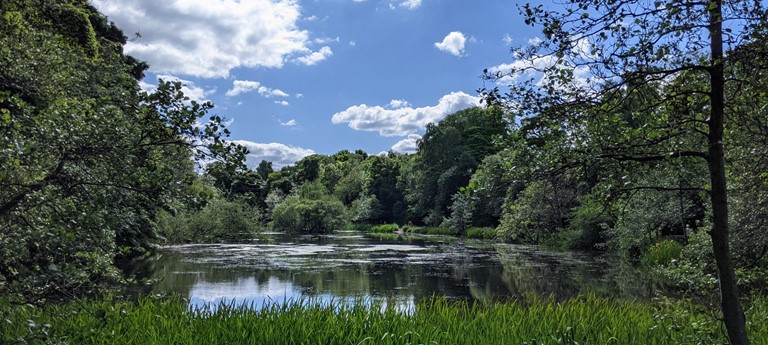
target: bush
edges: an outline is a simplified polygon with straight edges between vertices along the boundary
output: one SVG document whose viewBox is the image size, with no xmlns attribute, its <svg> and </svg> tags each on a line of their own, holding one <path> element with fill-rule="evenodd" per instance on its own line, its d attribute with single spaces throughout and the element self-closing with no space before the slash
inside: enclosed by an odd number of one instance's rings
<svg viewBox="0 0 768 345">
<path fill-rule="evenodd" d="M 466 230 L 465 236 L 469 238 L 484 239 L 492 239 L 496 237 L 496 231 L 492 228 L 487 228 L 473 227 Z"/>
<path fill-rule="evenodd" d="M 396 224 L 384 224 L 382 225 L 377 225 L 373 226 L 370 228 L 370 232 L 381 233 L 391 233 L 396 231 L 399 230 L 399 226 Z"/>
<path fill-rule="evenodd" d="M 403 227 L 404 231 L 413 233 L 435 235 L 459 235 L 457 230 L 445 227 L 422 227 L 407 225 Z"/>
<path fill-rule="evenodd" d="M 272 228 L 277 230 L 296 231 L 307 233 L 327 233 L 337 229 L 345 228 L 346 220 L 346 209 L 341 201 L 337 200 L 333 197 L 325 196 L 318 199 L 310 199 L 302 198 L 297 195 L 293 195 L 288 197 L 275 207 L 272 214 Z"/>
<path fill-rule="evenodd" d="M 679 260 L 681 256 L 683 247 L 679 242 L 672 240 L 663 240 L 651 246 L 646 253 L 643 259 L 644 264 L 651 267 L 656 266 L 666 265 L 670 263 L 674 260 Z"/>
<path fill-rule="evenodd" d="M 260 224 L 258 211 L 244 202 L 221 199 L 212 199 L 202 210 L 185 210 L 178 212 L 174 215 L 167 212 L 159 212 L 157 219 L 158 231 L 169 243 L 198 242 L 235 242 L 251 239 L 258 232 Z"/>
<path fill-rule="evenodd" d="M 458 230 L 445 227 L 430 227 L 426 228 L 426 234 L 433 235 L 456 235 L 458 234 Z"/>
</svg>

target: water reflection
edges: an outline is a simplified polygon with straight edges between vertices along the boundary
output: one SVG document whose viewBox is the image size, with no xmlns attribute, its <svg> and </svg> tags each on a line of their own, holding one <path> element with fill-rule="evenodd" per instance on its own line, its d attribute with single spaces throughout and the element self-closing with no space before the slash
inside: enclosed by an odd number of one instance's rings
<svg viewBox="0 0 768 345">
<path fill-rule="evenodd" d="M 516 246 L 432 236 L 389 238 L 375 238 L 356 232 L 341 232 L 330 236 L 289 238 L 281 234 L 273 234 L 250 244 L 183 245 L 164 248 L 159 255 L 135 268 L 138 273 L 159 280 L 152 288 L 153 292 L 164 293 L 173 292 L 188 296 L 192 309 L 224 303 L 261 308 L 266 305 L 309 300 L 320 303 L 377 299 L 405 311 L 410 310 L 419 300 L 433 296 L 444 296 L 451 299 L 491 301 L 517 297 L 530 293 L 550 295 L 563 299 L 583 293 L 644 299 L 651 297 L 659 288 L 632 267 L 623 266 L 609 256 L 549 252 L 533 246 Z"/>
</svg>

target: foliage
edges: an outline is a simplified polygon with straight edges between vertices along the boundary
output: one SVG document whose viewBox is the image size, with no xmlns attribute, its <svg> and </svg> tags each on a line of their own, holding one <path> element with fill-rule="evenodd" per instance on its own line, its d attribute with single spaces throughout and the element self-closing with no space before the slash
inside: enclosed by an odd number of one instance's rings
<svg viewBox="0 0 768 345">
<path fill-rule="evenodd" d="M 694 295 L 709 295 L 717 286 L 716 268 L 711 253 L 711 238 L 703 231 L 692 233 L 687 245 L 683 247 L 679 255 L 679 259 L 674 261 L 669 261 L 666 265 L 662 265 L 655 268 L 655 271 L 665 277 L 674 286 L 681 290 Z"/>
<path fill-rule="evenodd" d="M 274 207 L 272 214 L 272 221 L 271 225 L 273 229 L 309 233 L 324 233 L 343 228 L 348 223 L 347 210 L 341 202 L 329 195 L 324 186 L 318 182 L 306 183 L 295 194 L 287 197 Z"/>
<path fill-rule="evenodd" d="M 405 174 L 406 178 L 404 182 L 407 187 L 408 218 L 417 223 L 423 223 L 437 226 L 448 213 L 452 196 L 462 187 L 467 185 L 473 172 L 484 158 L 499 150 L 493 141 L 506 134 L 507 128 L 501 109 L 492 107 L 487 109 L 471 108 L 449 115 L 438 124 L 429 124 L 424 135 L 419 143 L 419 148 L 410 171 Z"/>
<path fill-rule="evenodd" d="M 209 114 L 213 104 L 193 102 L 183 95 L 181 83 L 160 81 L 154 93 L 141 92 L 138 83 L 148 65 L 124 54 L 125 35 L 86 1 L 50 1 L 11 0 L 0 3 L 0 132 L 0 229 L 0 294 L 11 294 L 22 301 L 38 302 L 50 298 L 64 298 L 93 292 L 106 282 L 112 282 L 118 277 L 112 261 L 148 254 L 158 238 L 154 224 L 156 213 L 177 199 L 185 199 L 195 178 L 194 166 L 190 158 L 224 161 L 231 165 L 238 165 L 246 150 L 223 140 L 228 134 L 222 117 Z"/>
<path fill-rule="evenodd" d="M 515 200 L 509 200 L 502 213 L 502 219 L 497 231 L 500 237 L 506 240 L 519 243 L 537 243 L 543 235 L 555 232 L 565 227 L 567 215 L 575 200 L 568 188 L 555 188 L 563 185 L 561 180 L 553 182 L 542 180 L 533 182 L 526 187 Z"/>
<path fill-rule="evenodd" d="M 605 201 L 601 200 L 599 193 L 599 188 L 594 188 L 593 193 L 585 196 L 580 200 L 579 205 L 574 208 L 567 228 L 557 235 L 560 239 L 556 246 L 559 247 L 574 250 L 593 250 L 602 249 L 606 241 L 606 233 L 614 227 L 615 219 L 614 213 L 609 203 L 607 206 Z"/>
<path fill-rule="evenodd" d="M 218 198 L 213 198 L 200 210 L 189 209 L 177 211 L 173 214 L 166 211 L 159 212 L 157 216 L 158 233 L 171 243 L 183 243 L 240 242 L 252 239 L 260 229 L 261 224 L 258 211 L 243 200 L 232 201 Z"/>
<path fill-rule="evenodd" d="M 488 103 L 508 106 L 522 117 L 534 119 L 543 124 L 539 129 L 565 129 L 570 148 L 588 161 L 597 158 L 612 159 L 625 167 L 665 168 L 672 162 L 678 163 L 678 171 L 684 172 L 687 167 L 707 167 L 697 175 L 710 177 L 706 185 L 685 183 L 617 186 L 619 190 L 707 191 L 711 205 L 713 255 L 718 268 L 724 322 L 731 344 L 749 344 L 739 296 L 730 247 L 729 202 L 727 191 L 727 153 L 725 145 L 730 135 L 727 123 L 737 115 L 731 105 L 746 94 L 740 78 L 732 78 L 726 68 L 739 56 L 725 51 L 763 36 L 767 27 L 766 11 L 762 3 L 749 1 L 666 2 L 569 0 L 553 11 L 540 4 L 526 4 L 521 8 L 526 24 L 541 27 L 544 39 L 530 48 L 515 50 L 520 63 L 510 64 L 511 70 L 486 70 L 488 78 L 494 80 L 515 80 L 503 97 L 497 89 L 484 91 Z"/>
<path fill-rule="evenodd" d="M 679 242 L 672 240 L 663 240 L 651 246 L 645 254 L 643 258 L 644 265 L 650 266 L 667 265 L 681 258 L 683 246 Z"/>
<path fill-rule="evenodd" d="M 496 237 L 496 230 L 492 228 L 471 227 L 465 230 L 464 236 L 468 238 L 485 239 L 492 239 Z"/>
<path fill-rule="evenodd" d="M 383 224 L 381 225 L 375 225 L 371 227 L 369 231 L 371 232 L 380 233 L 390 233 L 395 232 L 400 229 L 399 225 L 397 224 Z"/>
<path fill-rule="evenodd" d="M 412 233 L 434 235 L 458 235 L 458 231 L 454 229 L 446 227 L 431 227 L 409 226 L 405 226 L 404 231 Z"/>
<path fill-rule="evenodd" d="M 456 230 L 459 234 L 463 234 L 467 228 L 472 225 L 473 210 L 474 206 L 470 197 L 463 193 L 457 192 L 452 198 L 452 203 L 449 208 L 451 211 L 451 217 L 446 219 L 441 223 L 441 227 L 447 227 Z"/>
<path fill-rule="evenodd" d="M 173 343 L 196 344 L 297 344 L 312 343 L 335 344 L 432 344 L 570 344 L 721 344 L 725 341 L 715 314 L 688 301 L 663 301 L 657 305 L 635 302 L 583 296 L 563 301 L 535 297 L 488 304 L 449 301 L 444 299 L 420 301 L 413 310 L 402 311 L 392 304 L 377 300 L 352 303 L 306 300 L 294 301 L 285 305 L 275 304 L 256 310 L 230 305 L 219 305 L 214 312 L 203 310 L 189 311 L 186 302 L 180 298 L 160 299 L 142 298 L 136 303 L 101 301 L 87 301 L 43 309 L 26 306 L 15 307 L 3 312 L 4 327 L 0 328 L 0 341 L 6 344 L 33 342 L 83 344 L 164 344 Z M 749 327 L 749 333 L 756 343 L 765 343 L 768 339 L 768 302 L 765 297 L 755 297 L 747 312 L 752 322 Z"/>
</svg>

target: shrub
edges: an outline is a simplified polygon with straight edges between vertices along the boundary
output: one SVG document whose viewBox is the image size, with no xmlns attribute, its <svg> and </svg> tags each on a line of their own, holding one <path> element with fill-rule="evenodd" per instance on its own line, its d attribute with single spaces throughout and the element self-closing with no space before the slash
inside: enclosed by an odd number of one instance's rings
<svg viewBox="0 0 768 345">
<path fill-rule="evenodd" d="M 377 225 L 373 226 L 370 228 L 370 232 L 381 233 L 391 233 L 396 231 L 399 230 L 399 226 L 396 224 L 383 224 L 381 225 Z"/>
<path fill-rule="evenodd" d="M 257 232 L 260 225 L 258 211 L 244 202 L 221 199 L 211 199 L 204 208 L 198 211 L 194 210 L 183 210 L 173 214 L 166 212 L 159 212 L 157 219 L 157 224 L 161 235 L 165 237 L 168 242 L 179 243 L 190 241 L 195 242 L 233 242 L 251 239 Z"/>
<path fill-rule="evenodd" d="M 469 238 L 484 239 L 492 239 L 496 237 L 496 231 L 492 228 L 487 228 L 473 227 L 466 230 L 465 236 Z"/>
<path fill-rule="evenodd" d="M 288 197 L 274 208 L 272 216 L 272 228 L 277 230 L 296 231 L 308 233 L 327 233 L 337 229 L 343 228 L 346 223 L 346 209 L 341 201 L 337 200 L 333 197 L 325 196 L 318 199 L 307 199 L 294 195 Z"/>
<path fill-rule="evenodd" d="M 672 240 L 663 240 L 651 246 L 645 254 L 643 261 L 647 266 L 657 266 L 666 265 L 670 263 L 674 260 L 680 259 L 683 247 L 679 242 Z"/>
<path fill-rule="evenodd" d="M 430 227 L 426 228 L 426 233 L 430 235 L 456 235 L 458 234 L 458 230 L 445 227 Z"/>
</svg>

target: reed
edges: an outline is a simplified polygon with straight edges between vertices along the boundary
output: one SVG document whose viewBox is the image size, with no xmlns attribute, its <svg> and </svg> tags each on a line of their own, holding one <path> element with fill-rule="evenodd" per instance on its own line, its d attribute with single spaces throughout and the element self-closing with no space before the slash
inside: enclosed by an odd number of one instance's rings
<svg viewBox="0 0 768 345">
<path fill-rule="evenodd" d="M 379 225 L 371 226 L 369 231 L 371 232 L 378 233 L 391 233 L 395 232 L 400 229 L 398 224 L 381 224 L 383 225 Z"/>
<path fill-rule="evenodd" d="M 724 344 L 725 339 L 716 315 L 688 301 L 669 301 L 655 304 L 582 296 L 562 302 L 544 298 L 532 297 L 523 300 L 482 304 L 433 299 L 418 304 L 412 313 L 404 313 L 393 307 L 384 307 L 379 303 L 323 303 L 307 300 L 286 304 L 276 304 L 257 310 L 230 305 L 222 305 L 213 312 L 188 310 L 186 302 L 180 298 L 157 299 L 145 297 L 134 303 L 119 301 L 90 301 L 40 308 L 25 306 L 4 308 L 0 312 L 0 344 L 26 343 L 109 344 L 443 344 L 644 344 Z M 768 344 L 768 298 L 756 296 L 748 309 L 749 329 L 753 344 Z"/>
</svg>

